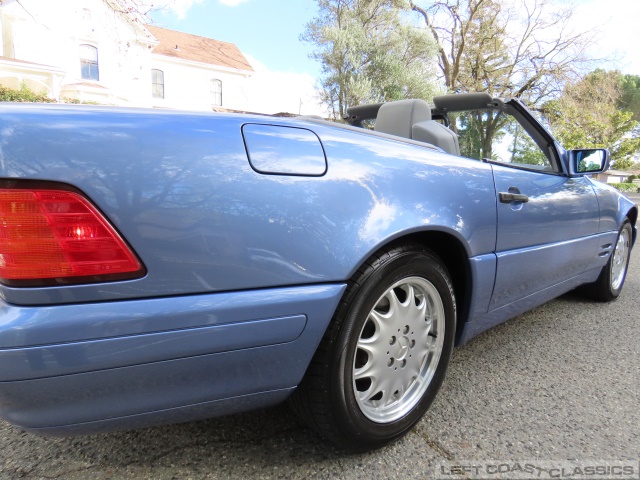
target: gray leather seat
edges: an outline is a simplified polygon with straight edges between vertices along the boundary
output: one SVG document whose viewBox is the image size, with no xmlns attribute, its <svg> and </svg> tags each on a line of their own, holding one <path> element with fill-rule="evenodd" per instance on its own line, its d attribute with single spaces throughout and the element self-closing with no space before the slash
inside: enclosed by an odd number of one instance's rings
<svg viewBox="0 0 640 480">
<path fill-rule="evenodd" d="M 461 155 L 457 137 L 454 132 L 443 125 L 431 119 L 431 109 L 425 101 L 417 99 L 388 102 L 381 106 L 376 119 L 375 130 L 381 132 L 432 144 L 453 155 Z"/>
</svg>

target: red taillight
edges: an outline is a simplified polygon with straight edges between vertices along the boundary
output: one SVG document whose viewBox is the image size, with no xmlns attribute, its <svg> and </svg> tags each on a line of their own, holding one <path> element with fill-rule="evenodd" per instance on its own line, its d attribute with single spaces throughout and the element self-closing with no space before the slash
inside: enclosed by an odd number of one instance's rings
<svg viewBox="0 0 640 480">
<path fill-rule="evenodd" d="M 0 189 L 0 281 L 10 284 L 36 280 L 57 279 L 68 281 L 82 277 L 91 277 L 90 282 L 120 278 L 130 278 L 143 271 L 142 265 L 116 231 L 96 208 L 78 193 L 62 190 L 32 189 Z"/>
</svg>

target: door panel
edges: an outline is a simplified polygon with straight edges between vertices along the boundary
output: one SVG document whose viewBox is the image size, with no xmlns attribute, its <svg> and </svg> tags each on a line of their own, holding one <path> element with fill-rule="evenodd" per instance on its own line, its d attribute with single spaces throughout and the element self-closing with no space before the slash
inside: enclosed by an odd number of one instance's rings
<svg viewBox="0 0 640 480">
<path fill-rule="evenodd" d="M 597 245 L 594 235 L 598 232 L 599 210 L 597 199 L 591 185 L 584 177 L 574 178 L 534 171 L 523 170 L 494 164 L 493 169 L 496 188 L 498 216 L 498 227 L 496 251 L 498 257 L 496 279 L 490 310 L 501 307 L 582 273 L 593 261 Z M 504 195 L 501 202 L 500 193 L 515 194 L 517 200 L 509 201 L 513 196 Z M 526 196 L 526 202 L 521 201 L 520 195 Z"/>
</svg>

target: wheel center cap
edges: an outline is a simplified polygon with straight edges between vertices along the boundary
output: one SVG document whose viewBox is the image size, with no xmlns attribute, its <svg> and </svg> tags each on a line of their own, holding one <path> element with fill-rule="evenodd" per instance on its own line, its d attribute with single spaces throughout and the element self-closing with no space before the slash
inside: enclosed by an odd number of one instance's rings
<svg viewBox="0 0 640 480">
<path fill-rule="evenodd" d="M 395 357 L 396 360 L 402 360 L 406 357 L 409 350 L 409 348 L 410 342 L 406 336 L 404 336 L 399 339 L 397 344 L 398 348 Z"/>
</svg>

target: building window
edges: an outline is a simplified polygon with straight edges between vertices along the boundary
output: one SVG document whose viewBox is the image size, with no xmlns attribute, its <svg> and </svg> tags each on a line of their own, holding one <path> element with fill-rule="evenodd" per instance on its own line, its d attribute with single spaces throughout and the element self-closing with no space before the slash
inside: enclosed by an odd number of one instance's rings
<svg viewBox="0 0 640 480">
<path fill-rule="evenodd" d="M 211 92 L 212 104 L 218 106 L 222 106 L 222 84 L 221 80 L 217 79 L 213 79 L 210 84 Z"/>
<path fill-rule="evenodd" d="M 80 45 L 80 53 L 81 75 L 81 79 L 99 80 L 98 53 L 97 48 L 91 45 L 85 45 Z"/>
<path fill-rule="evenodd" d="M 164 71 L 156 69 L 151 69 L 152 77 L 152 96 L 155 98 L 164 98 Z"/>
</svg>

